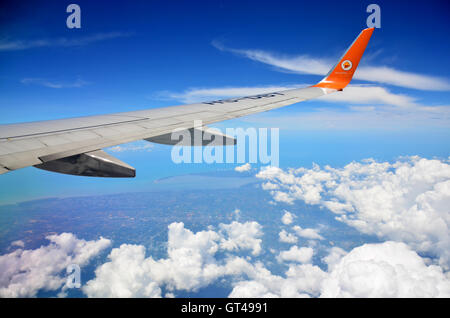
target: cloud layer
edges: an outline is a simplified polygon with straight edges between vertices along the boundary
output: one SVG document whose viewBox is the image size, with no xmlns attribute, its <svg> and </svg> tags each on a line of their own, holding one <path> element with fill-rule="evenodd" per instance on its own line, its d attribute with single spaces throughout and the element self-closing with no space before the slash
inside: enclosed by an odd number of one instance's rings
<svg viewBox="0 0 450 318">
<path fill-rule="evenodd" d="M 264 227 L 256 221 L 233 222 L 193 232 L 180 222 L 171 223 L 168 227 L 167 256 L 157 259 L 147 254 L 145 245 L 123 244 L 111 250 L 107 260 L 96 268 L 94 278 L 84 284 L 81 292 L 90 297 L 174 297 L 180 292 L 195 292 L 204 287 L 218 285 L 229 287 L 229 297 L 450 297 L 449 249 L 450 163 L 446 160 L 428 159 L 407 156 L 392 163 L 369 160 L 351 163 L 342 168 L 322 167 L 315 165 L 311 169 L 301 168 L 284 170 L 272 167 L 261 169 L 257 177 L 263 180 L 263 188 L 270 192 L 275 202 L 293 204 L 298 200 L 327 209 L 336 214 L 337 219 L 365 233 L 375 235 L 387 242 L 374 244 L 363 244 L 348 251 L 327 242 L 327 234 L 319 224 L 317 228 L 308 228 L 297 224 L 299 217 L 284 209 L 280 215 L 278 232 L 280 243 L 266 245 Z M 14 252 L 0 256 L 0 297 L 34 297 L 41 290 L 60 291 L 62 297 L 66 289 L 62 272 L 71 264 L 84 265 L 110 245 L 110 241 L 104 238 L 94 241 L 81 240 L 69 233 L 47 236 L 51 244 L 32 250 L 25 250 L 23 241 L 13 241 Z M 278 267 L 276 273 L 270 269 L 275 263 Z M 237 210 L 233 213 L 238 217 L 241 211 Z M 271 235 L 277 234 L 271 227 Z"/>
<path fill-rule="evenodd" d="M 392 241 L 378 244 L 365 244 L 347 252 L 337 247 L 331 248 L 323 261 L 328 267 L 327 271 L 311 263 L 316 252 L 314 248 L 294 245 L 288 249 L 279 251 L 275 256 L 278 262 L 287 266 L 283 274 L 274 274 L 256 257 L 262 251 L 263 245 L 259 239 L 263 234 L 261 225 L 255 222 L 237 223 L 221 224 L 216 232 L 212 228 L 194 233 L 184 227 L 184 223 L 171 223 L 168 228 L 167 257 L 156 260 L 151 256 L 147 256 L 144 245 L 124 244 L 111 250 L 107 261 L 96 269 L 94 277 L 81 288 L 88 297 L 175 297 L 178 291 L 192 291 L 221 282 L 227 282 L 231 289 L 228 297 L 450 297 L 450 278 L 439 266 L 430 265 L 406 244 Z M 0 292 L 2 297 L 14 297 L 35 296 L 39 290 L 59 290 L 65 281 L 59 274 L 70 264 L 85 264 L 102 250 L 110 245 L 110 241 L 102 238 L 97 241 L 83 241 L 68 233 L 48 237 L 52 244 L 33 250 L 19 250 L 0 257 Z M 247 255 L 236 256 L 237 251 L 248 251 Z"/>
<path fill-rule="evenodd" d="M 51 244 L 32 250 L 25 250 L 20 248 L 11 253 L 0 256 L 0 297 L 34 297 L 40 289 L 49 290 L 57 290 L 61 288 L 65 282 L 66 278 L 60 273 L 73 263 L 82 266 L 88 263 L 90 259 L 97 255 L 111 243 L 108 239 L 102 238 L 96 241 L 86 241 L 78 238 L 74 235 L 70 233 L 63 233 L 59 235 L 51 235 L 47 237 Z M 16 246 L 23 247 L 23 244 L 15 244 Z"/>
<path fill-rule="evenodd" d="M 168 258 L 156 260 L 150 256 L 145 258 L 145 246 L 124 244 L 117 248 L 113 249 L 109 256 L 110 261 L 100 266 L 96 271 L 96 278 L 88 282 L 83 290 L 89 297 L 162 297 L 162 287 L 171 292 L 175 290 L 195 291 L 202 287 L 207 286 L 220 277 L 242 272 L 243 260 L 231 257 L 225 261 L 220 262 L 214 257 L 218 251 L 235 251 L 248 250 L 253 255 L 258 255 L 261 250 L 261 226 L 255 222 L 242 223 L 220 224 L 220 231 L 216 232 L 211 230 L 194 233 L 184 227 L 184 223 L 171 223 L 168 228 Z"/>
<path fill-rule="evenodd" d="M 125 244 L 113 249 L 109 256 L 109 261 L 97 268 L 95 278 L 87 283 L 83 290 L 89 297 L 174 297 L 179 290 L 192 291 L 214 284 L 224 278 L 233 287 L 228 297 L 426 297 L 450 297 L 450 280 L 439 266 L 427 265 L 421 257 L 404 243 L 394 242 L 387 242 L 379 244 L 365 244 L 347 253 L 338 247 L 333 247 L 323 261 L 328 264 L 328 270 L 324 270 L 310 263 L 315 252 L 312 247 L 291 246 L 288 250 L 280 251 L 276 257 L 279 262 L 285 264 L 287 268 L 283 275 L 273 274 L 260 260 L 228 254 L 224 259 L 218 256 L 223 251 L 220 243 L 223 233 L 210 230 L 194 233 L 184 227 L 183 223 L 173 223 L 169 226 L 168 257 L 155 261 L 151 256 L 145 257 L 145 246 Z M 238 226 L 248 226 L 244 223 Z"/>
<path fill-rule="evenodd" d="M 274 167 L 264 168 L 256 176 L 266 182 L 264 188 L 268 188 L 275 201 L 292 204 L 297 200 L 301 200 L 308 204 L 316 204 L 328 209 L 337 214 L 337 219 L 356 228 L 361 232 L 392 240 L 405 242 L 419 252 L 428 253 L 440 259 L 440 265 L 448 269 L 450 265 L 450 219 L 449 215 L 450 197 L 450 166 L 447 161 L 433 160 L 416 157 L 411 157 L 392 163 L 384 162 L 380 163 L 370 160 L 352 163 L 342 168 L 320 167 L 316 165 L 311 169 L 304 168 L 284 170 Z"/>
</svg>

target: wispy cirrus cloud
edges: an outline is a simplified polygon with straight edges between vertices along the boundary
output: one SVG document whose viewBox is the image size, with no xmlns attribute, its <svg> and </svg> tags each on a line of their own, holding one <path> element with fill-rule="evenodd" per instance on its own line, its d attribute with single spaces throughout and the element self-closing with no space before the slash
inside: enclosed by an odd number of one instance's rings
<svg viewBox="0 0 450 318">
<path fill-rule="evenodd" d="M 321 101 L 357 104 L 389 105 L 405 108 L 419 107 L 420 105 L 414 97 L 404 94 L 393 93 L 389 90 L 383 87 L 378 86 L 360 85 L 349 85 L 341 92 L 326 95 L 320 98 Z"/>
<path fill-rule="evenodd" d="M 208 100 L 237 97 L 248 96 L 304 87 L 308 86 L 303 84 L 293 85 L 240 87 L 223 87 L 201 88 L 189 88 L 184 91 L 180 92 L 163 91 L 158 93 L 157 96 L 164 99 L 170 99 L 188 103 L 199 102 Z M 415 98 L 404 94 L 391 93 L 388 89 L 379 86 L 359 85 L 348 85 L 344 91 L 323 96 L 320 100 L 328 102 L 345 102 L 355 104 L 363 103 L 391 105 L 402 107 L 409 107 L 418 105 Z"/>
<path fill-rule="evenodd" d="M 313 111 L 303 112 L 297 112 L 286 114 L 271 114 L 265 113 L 242 119 L 248 124 L 257 125 L 264 125 L 264 127 L 283 127 L 283 129 L 311 131 L 365 131 L 373 129 L 381 129 L 382 131 L 405 130 L 447 128 L 450 126 L 450 107 L 446 106 L 438 107 L 430 107 L 430 111 L 417 109 L 410 111 L 399 110 L 388 106 L 381 106 L 377 107 L 368 105 L 360 105 L 342 109 L 330 108 L 319 108 Z"/>
<path fill-rule="evenodd" d="M 157 98 L 163 99 L 176 100 L 185 103 L 191 103 L 207 101 L 218 99 L 247 96 L 268 93 L 290 89 L 298 88 L 307 86 L 299 84 L 301 85 L 267 86 L 241 87 L 227 87 L 205 88 L 189 88 L 182 92 L 164 91 L 158 92 L 156 95 Z"/>
<path fill-rule="evenodd" d="M 446 91 L 450 90 L 450 83 L 448 79 L 415 73 L 402 71 L 392 68 L 384 66 L 377 67 L 369 66 L 363 66 L 355 73 L 355 78 L 357 79 L 380 83 L 421 90 L 442 91 Z"/>
<path fill-rule="evenodd" d="M 16 40 L 4 39 L 0 40 L 0 51 L 13 51 L 24 50 L 43 47 L 71 47 L 84 46 L 93 43 L 112 39 L 124 37 L 128 37 L 132 35 L 131 33 L 123 32 L 110 32 L 106 33 L 99 33 L 82 37 L 71 38 L 63 37 L 56 38 L 50 39 L 36 39 Z"/>
<path fill-rule="evenodd" d="M 87 82 L 81 79 L 77 79 L 74 81 L 55 81 L 49 80 L 42 78 L 25 78 L 20 81 L 20 82 L 24 84 L 30 85 L 36 85 L 43 86 L 51 88 L 77 88 L 82 87 L 89 84 L 89 82 Z"/>
<path fill-rule="evenodd" d="M 424 104 L 414 96 L 396 93 L 384 87 L 368 85 L 349 85 L 343 91 L 323 96 L 314 101 L 323 104 L 312 110 L 284 114 L 264 113 L 242 119 L 249 123 L 269 125 L 276 127 L 283 127 L 287 129 L 353 129 L 381 128 L 386 129 L 414 127 L 420 127 L 425 125 L 449 127 L 450 123 L 450 105 L 429 106 Z M 174 100 L 186 103 L 200 102 L 208 100 L 232 98 L 272 92 L 301 87 L 306 85 L 285 85 L 277 86 L 234 87 L 189 88 L 181 92 L 164 91 L 157 94 L 159 98 Z M 336 107 L 332 104 L 337 104 L 341 107 Z"/>
<path fill-rule="evenodd" d="M 326 75 L 336 61 L 332 59 L 317 58 L 306 55 L 291 56 L 260 50 L 228 48 L 218 41 L 213 41 L 212 45 L 219 50 L 230 52 L 249 59 L 272 66 L 281 71 L 288 72 L 293 72 L 303 74 L 322 75 Z M 356 79 L 379 83 L 421 90 L 444 91 L 450 90 L 450 81 L 445 78 L 402 71 L 386 66 L 360 66 L 355 74 L 354 78 Z"/>
</svg>

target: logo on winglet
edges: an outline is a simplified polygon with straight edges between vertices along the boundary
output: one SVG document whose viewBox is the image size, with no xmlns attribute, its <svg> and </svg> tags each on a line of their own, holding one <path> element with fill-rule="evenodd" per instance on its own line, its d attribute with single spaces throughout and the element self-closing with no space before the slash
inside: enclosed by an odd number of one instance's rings
<svg viewBox="0 0 450 318">
<path fill-rule="evenodd" d="M 350 60 L 346 60 L 341 63 L 341 68 L 345 71 L 347 71 L 351 69 L 352 67 L 352 62 Z"/>
<path fill-rule="evenodd" d="M 351 69 L 353 65 L 352 66 L 352 62 L 348 60 L 346 60 L 342 62 L 341 65 L 341 66 L 344 71 L 347 71 Z"/>
</svg>

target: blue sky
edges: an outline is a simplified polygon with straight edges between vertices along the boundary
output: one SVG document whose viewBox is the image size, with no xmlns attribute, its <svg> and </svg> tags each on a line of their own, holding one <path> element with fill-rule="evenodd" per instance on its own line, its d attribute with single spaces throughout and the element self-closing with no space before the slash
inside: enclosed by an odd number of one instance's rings
<svg viewBox="0 0 450 318">
<path fill-rule="evenodd" d="M 72 1 L 34 1 L 3 4 L 0 13 L 0 90 L 1 124 L 135 110 L 179 104 L 272 88 L 280 88 L 316 83 L 366 25 L 366 6 L 374 1 L 330 1 L 326 3 L 295 1 L 280 2 L 258 1 L 135 1 L 131 4 L 106 1 L 77 1 L 81 8 L 81 29 L 68 29 L 65 22 L 68 15 L 65 9 Z M 447 2 L 377 1 L 381 8 L 381 29 L 376 29 L 350 88 L 342 96 L 308 102 L 266 113 L 219 124 L 219 128 L 245 126 L 280 127 L 280 166 L 311 166 L 312 162 L 342 166 L 351 161 L 370 157 L 380 160 L 389 160 L 406 155 L 447 158 L 449 154 L 450 45 L 447 40 L 450 27 Z M 157 178 L 188 173 L 232 169 L 234 165 L 175 165 L 170 160 L 170 147 L 156 145 L 151 148 L 115 153 L 118 157 L 137 168 L 138 178 L 131 180 L 110 180 L 75 177 L 48 173 L 31 167 L 0 176 L 0 203 L 46 197 L 111 192 L 143 191 Z"/>
</svg>

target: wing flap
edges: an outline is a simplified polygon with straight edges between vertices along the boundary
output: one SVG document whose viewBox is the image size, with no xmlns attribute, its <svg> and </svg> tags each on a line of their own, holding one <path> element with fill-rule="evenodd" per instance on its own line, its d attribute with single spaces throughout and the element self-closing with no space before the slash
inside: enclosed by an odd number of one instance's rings
<svg viewBox="0 0 450 318">
<path fill-rule="evenodd" d="M 80 154 L 51 161 L 36 165 L 35 167 L 44 170 L 66 174 L 84 176 L 122 178 L 135 177 L 135 169 L 129 165 L 101 150 Z"/>
</svg>

